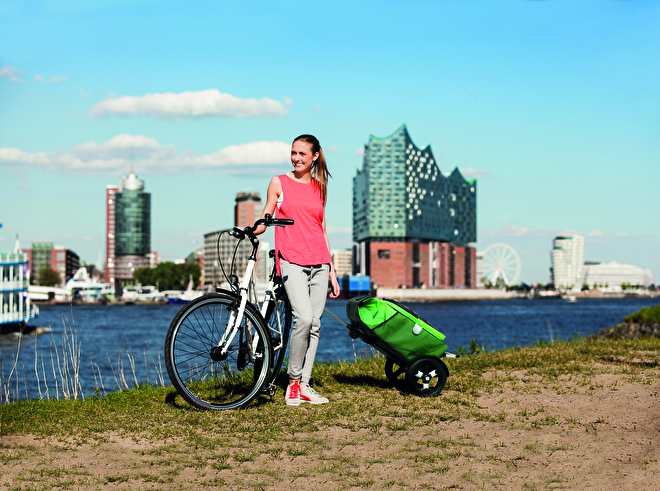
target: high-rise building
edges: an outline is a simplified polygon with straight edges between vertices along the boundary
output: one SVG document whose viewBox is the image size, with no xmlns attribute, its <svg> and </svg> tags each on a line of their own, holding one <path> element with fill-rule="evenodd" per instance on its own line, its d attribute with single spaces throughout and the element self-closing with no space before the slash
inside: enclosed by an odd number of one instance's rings
<svg viewBox="0 0 660 491">
<path fill-rule="evenodd" d="M 32 242 L 32 249 L 27 249 L 23 250 L 28 254 L 28 261 L 32 283 L 39 284 L 39 279 L 41 271 L 46 267 L 50 267 L 58 273 L 60 277 L 60 283 L 63 287 L 67 281 L 73 277 L 80 267 L 80 260 L 78 254 L 64 247 L 58 245 L 54 246 L 52 242 Z"/>
<path fill-rule="evenodd" d="M 105 278 L 105 282 L 114 285 L 115 277 L 115 194 L 119 191 L 120 187 L 117 185 L 108 185 L 106 188 L 106 257 Z"/>
<path fill-rule="evenodd" d="M 107 238 L 106 236 L 107 256 L 106 281 L 122 286 L 134 283 L 133 274 L 135 269 L 146 268 L 150 267 L 151 241 L 151 206 L 150 193 L 144 191 L 144 182 L 138 179 L 135 173 L 131 171 L 128 176 L 121 179 L 119 187 L 107 186 L 106 193 Z"/>
<path fill-rule="evenodd" d="M 412 141 L 404 124 L 387 138 L 371 137 L 365 148 L 363 165 L 353 180 L 353 240 L 357 243 L 354 254 L 354 273 L 369 275 L 376 285 L 386 286 L 476 287 L 476 250 L 468 244 L 476 241 L 476 180 L 467 181 L 457 168 L 447 176 L 441 172 L 429 145 L 421 150 Z"/>
<path fill-rule="evenodd" d="M 585 243 L 585 237 L 577 235 L 567 235 L 565 236 L 556 236 L 553 241 L 553 249 L 551 252 L 552 270 L 552 279 L 556 289 L 571 289 L 580 290 L 584 282 L 583 274 Z"/>
<path fill-rule="evenodd" d="M 256 220 L 260 217 L 262 209 L 262 204 L 259 193 L 246 192 L 238 192 L 236 196 L 235 215 L 234 225 L 241 228 L 249 225 L 253 225 Z"/>
</svg>

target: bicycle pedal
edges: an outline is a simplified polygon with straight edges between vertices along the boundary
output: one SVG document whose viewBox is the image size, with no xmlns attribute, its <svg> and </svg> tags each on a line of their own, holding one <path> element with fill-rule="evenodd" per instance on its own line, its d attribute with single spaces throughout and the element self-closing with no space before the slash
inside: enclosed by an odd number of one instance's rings
<svg viewBox="0 0 660 491">
<path fill-rule="evenodd" d="M 272 398 L 276 392 L 277 390 L 277 386 L 271 383 L 272 384 L 266 385 L 268 386 L 263 387 L 262 392 L 263 393 L 270 396 Z"/>
</svg>

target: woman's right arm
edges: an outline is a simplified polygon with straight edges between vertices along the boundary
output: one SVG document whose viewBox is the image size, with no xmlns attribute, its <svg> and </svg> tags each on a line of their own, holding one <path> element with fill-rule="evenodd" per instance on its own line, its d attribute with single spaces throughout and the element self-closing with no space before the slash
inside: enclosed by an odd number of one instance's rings
<svg viewBox="0 0 660 491">
<path fill-rule="evenodd" d="M 260 218 L 264 218 L 266 214 L 273 216 L 277 202 L 279 198 L 282 193 L 282 187 L 280 182 L 279 177 L 275 176 L 271 180 L 268 187 L 267 194 L 267 200 Z M 258 235 L 264 232 L 267 227 L 263 225 L 261 225 L 255 230 L 255 234 Z"/>
</svg>

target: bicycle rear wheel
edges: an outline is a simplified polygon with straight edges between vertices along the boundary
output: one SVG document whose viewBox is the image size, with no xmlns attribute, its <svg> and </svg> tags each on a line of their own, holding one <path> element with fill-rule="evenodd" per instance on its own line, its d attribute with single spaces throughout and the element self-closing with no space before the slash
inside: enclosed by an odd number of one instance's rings
<svg viewBox="0 0 660 491">
<path fill-rule="evenodd" d="M 268 331 L 258 311 L 250 304 L 246 305 L 240 328 L 223 354 L 218 347 L 232 314 L 239 308 L 239 298 L 224 294 L 209 294 L 192 301 L 176 315 L 169 327 L 165 344 L 165 360 L 168 373 L 176 390 L 187 402 L 200 409 L 224 410 L 244 407 L 260 394 L 268 379 L 272 363 L 272 349 Z"/>
<path fill-rule="evenodd" d="M 279 286 L 275 292 L 275 300 L 271 299 L 266 312 L 266 322 L 269 328 L 274 355 L 273 366 L 267 384 L 274 383 L 281 370 L 286 353 L 292 322 L 292 310 L 283 286 Z"/>
</svg>

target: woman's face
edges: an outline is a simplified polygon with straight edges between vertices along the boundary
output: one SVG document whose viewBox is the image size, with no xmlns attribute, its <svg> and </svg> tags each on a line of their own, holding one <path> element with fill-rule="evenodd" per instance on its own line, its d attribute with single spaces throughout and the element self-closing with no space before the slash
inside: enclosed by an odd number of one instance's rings
<svg viewBox="0 0 660 491">
<path fill-rule="evenodd" d="M 291 161 L 294 168 L 294 172 L 299 175 L 311 172 L 312 163 L 319 156 L 318 152 L 312 154 L 312 144 L 299 140 L 293 143 L 291 150 Z"/>
</svg>

